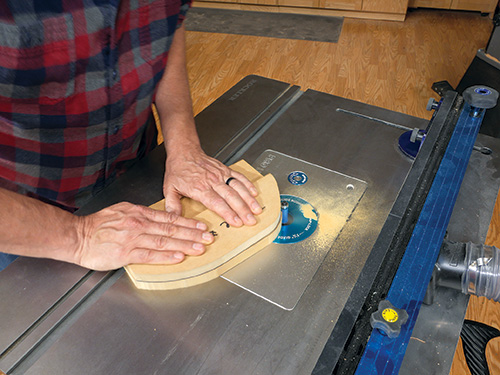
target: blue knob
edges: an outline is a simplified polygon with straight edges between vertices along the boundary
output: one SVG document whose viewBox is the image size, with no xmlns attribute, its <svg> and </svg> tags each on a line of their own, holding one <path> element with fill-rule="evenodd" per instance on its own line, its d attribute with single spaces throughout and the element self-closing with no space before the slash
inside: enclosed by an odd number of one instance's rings
<svg viewBox="0 0 500 375">
<path fill-rule="evenodd" d="M 282 225 L 286 225 L 288 222 L 288 215 L 289 207 L 288 202 L 284 201 L 281 201 L 282 222 Z"/>
</svg>

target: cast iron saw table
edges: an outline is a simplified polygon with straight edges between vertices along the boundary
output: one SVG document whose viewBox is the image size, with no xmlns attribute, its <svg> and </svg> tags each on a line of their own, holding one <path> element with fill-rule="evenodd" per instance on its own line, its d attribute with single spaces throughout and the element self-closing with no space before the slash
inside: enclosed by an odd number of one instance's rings
<svg viewBox="0 0 500 375">
<path fill-rule="evenodd" d="M 460 120 L 470 110 L 458 94 L 448 91 L 433 116 L 432 123 L 415 161 L 401 153 L 397 144 L 403 127 L 427 129 L 429 121 L 311 90 L 303 91 L 297 86 L 257 76 L 247 76 L 197 116 L 196 122 L 204 150 L 228 165 L 242 158 L 264 173 L 270 171 L 276 175 L 281 191 L 296 205 L 310 204 L 317 212 L 316 222 L 283 239 L 291 243 L 277 244 L 260 259 L 250 259 L 239 269 L 203 285 L 172 291 L 144 291 L 135 289 L 123 270 L 96 272 L 52 260 L 20 258 L 0 273 L 0 369 L 8 374 L 273 374 L 389 373 L 448 374 L 453 358 L 469 297 L 448 289 L 437 289 L 433 305 L 421 305 L 422 295 L 437 254 L 420 254 L 421 248 L 431 249 L 443 239 L 438 236 L 424 245 L 412 245 L 412 238 L 427 239 L 427 232 L 417 232 L 440 215 L 431 213 L 423 224 L 419 215 L 430 207 L 447 209 L 439 227 L 450 241 L 483 243 L 500 183 L 500 141 L 477 133 L 479 123 Z M 161 199 L 165 154 L 161 145 L 76 213 L 83 216 L 122 200 L 149 206 Z M 397 338 L 391 340 L 366 324 L 379 302 L 387 299 L 410 315 Z M 433 190 L 433 182 L 449 168 L 466 171 L 462 185 L 460 175 L 449 196 Z M 471 151 L 474 144 L 494 151 L 488 155 Z M 402 280 L 404 293 L 395 294 L 393 284 Z M 462 153 L 448 157 L 450 143 Z M 276 272 L 265 271 L 270 263 Z M 416 254 L 421 263 L 412 265 Z"/>
</svg>

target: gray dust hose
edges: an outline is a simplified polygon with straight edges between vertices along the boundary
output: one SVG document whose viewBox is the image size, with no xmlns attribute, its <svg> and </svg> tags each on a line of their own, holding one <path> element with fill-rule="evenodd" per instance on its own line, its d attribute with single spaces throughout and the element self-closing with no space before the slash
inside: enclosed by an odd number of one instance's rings
<svg viewBox="0 0 500 375">
<path fill-rule="evenodd" d="M 466 294 L 471 294 L 488 298 L 498 302 L 500 301 L 500 251 L 497 247 L 468 243 L 466 244 L 465 265 L 466 269 L 462 276 L 462 292 Z"/>
</svg>

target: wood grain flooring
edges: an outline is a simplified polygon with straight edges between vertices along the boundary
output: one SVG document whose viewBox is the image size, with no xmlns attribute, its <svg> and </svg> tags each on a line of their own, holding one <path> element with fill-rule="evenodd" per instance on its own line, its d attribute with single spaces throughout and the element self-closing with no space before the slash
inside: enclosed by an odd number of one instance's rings
<svg viewBox="0 0 500 375">
<path fill-rule="evenodd" d="M 417 10 L 409 13 L 406 22 L 374 21 L 345 18 L 341 36 L 337 44 L 306 41 L 192 32 L 187 33 L 188 66 L 195 113 L 199 112 L 246 75 L 255 74 L 295 84 L 299 86 L 337 95 L 424 118 L 431 116 L 424 108 L 430 96 L 438 97 L 431 90 L 432 82 L 447 80 L 455 87 L 479 48 L 485 47 L 492 28 L 491 20 L 474 13 Z"/>
<path fill-rule="evenodd" d="M 446 80 L 456 87 L 479 48 L 485 48 L 492 29 L 492 21 L 478 13 L 423 10 L 410 11 L 405 22 L 376 21 L 346 18 L 338 44 L 246 36 L 192 32 L 187 32 L 187 51 L 189 78 L 192 92 L 194 112 L 198 113 L 246 75 L 255 74 L 301 86 L 302 90 L 313 89 L 423 118 L 430 118 L 430 113 L 425 110 L 429 97 L 438 97 L 431 89 L 432 82 Z M 484 299 L 472 297 L 466 317 L 500 328 L 500 306 Z M 486 243 L 500 247 L 500 204 L 497 202 Z M 492 341 L 488 351 L 491 369 L 500 372 L 500 343 Z M 468 374 L 460 344 L 451 370 L 453 375 Z"/>
</svg>

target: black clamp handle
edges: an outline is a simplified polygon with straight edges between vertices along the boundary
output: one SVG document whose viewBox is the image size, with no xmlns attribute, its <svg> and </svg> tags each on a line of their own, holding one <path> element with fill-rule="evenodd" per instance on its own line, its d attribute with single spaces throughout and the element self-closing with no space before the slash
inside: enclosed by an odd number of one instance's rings
<svg viewBox="0 0 500 375">
<path fill-rule="evenodd" d="M 403 309 L 399 309 L 393 306 L 391 302 L 387 300 L 380 301 L 378 306 L 378 310 L 372 314 L 370 318 L 370 322 L 372 327 L 378 329 L 391 338 L 394 338 L 398 336 L 401 330 L 402 325 L 404 325 L 408 319 L 408 313 Z"/>
</svg>

